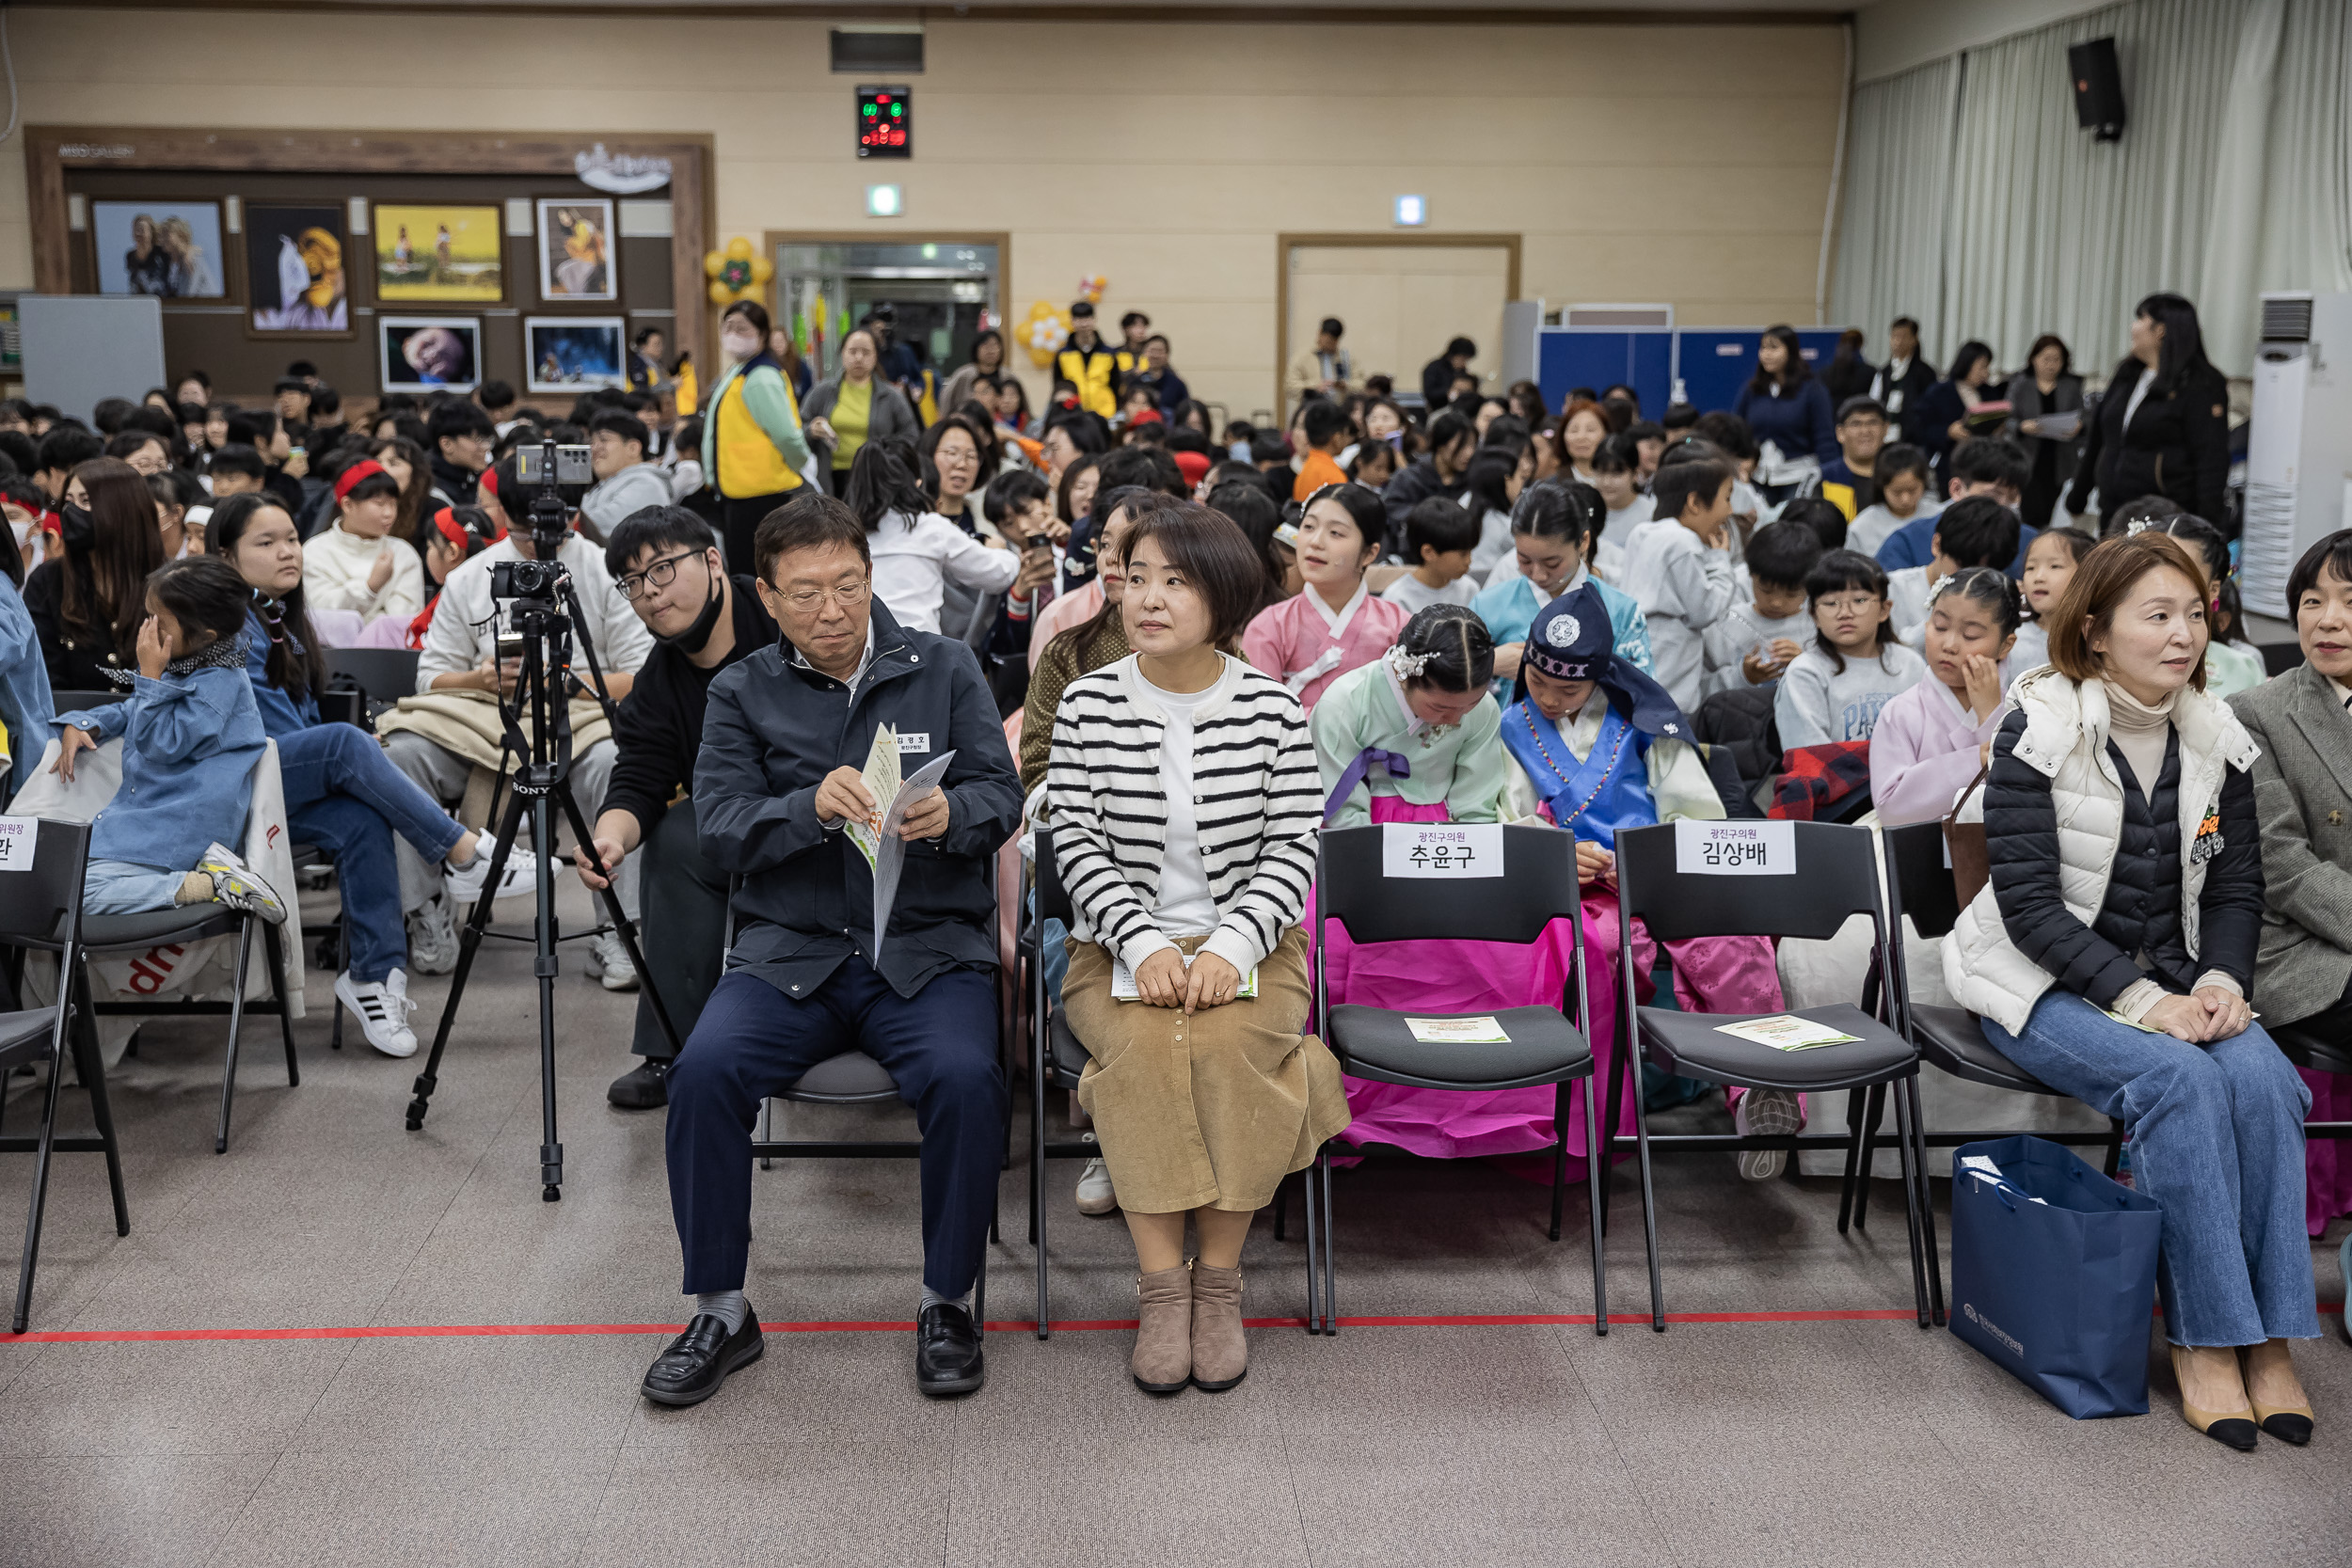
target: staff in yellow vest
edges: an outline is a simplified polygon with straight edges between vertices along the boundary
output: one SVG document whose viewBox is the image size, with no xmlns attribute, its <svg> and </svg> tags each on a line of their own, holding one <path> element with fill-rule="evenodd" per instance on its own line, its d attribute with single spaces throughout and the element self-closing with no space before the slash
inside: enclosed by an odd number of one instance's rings
<svg viewBox="0 0 2352 1568">
<path fill-rule="evenodd" d="M 709 483 L 722 498 L 724 545 L 729 570 L 744 574 L 754 570 L 753 538 L 758 522 L 804 483 L 799 470 L 810 461 L 810 450 L 789 383 L 768 346 L 771 323 L 765 309 L 755 301 L 739 300 L 726 308 L 720 324 L 721 347 L 729 366 L 714 388 L 703 433 L 702 462 Z"/>
<path fill-rule="evenodd" d="M 1095 309 L 1092 304 L 1082 299 L 1070 307 L 1073 333 L 1056 356 L 1057 377 L 1071 383 L 1076 391 L 1080 406 L 1108 420 L 1118 413 L 1114 383 L 1117 371 L 1117 356 L 1101 337 L 1095 326 Z"/>
</svg>

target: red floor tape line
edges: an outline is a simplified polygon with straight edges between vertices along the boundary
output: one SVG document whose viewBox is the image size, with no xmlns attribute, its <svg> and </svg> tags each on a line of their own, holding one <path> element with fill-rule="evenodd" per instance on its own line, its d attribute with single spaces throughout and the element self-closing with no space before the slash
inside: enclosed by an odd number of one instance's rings
<svg viewBox="0 0 2352 1568">
<path fill-rule="evenodd" d="M 391 1325 L 312 1328 L 69 1331 L 37 1331 L 19 1336 L 0 1334 L 0 1344 L 98 1343 L 642 1335 L 675 1335 L 684 1328 L 681 1323 L 541 1323 L 535 1324 Z M 1732 1324 L 1916 1321 L 1911 1308 L 1667 1313 L 1669 1324 Z M 1594 1314 L 1412 1315 L 1342 1317 L 1342 1328 L 1564 1325 L 1590 1326 Z M 912 1321 L 851 1321 L 764 1323 L 766 1332 L 785 1334 L 908 1332 L 915 1327 Z M 1136 1320 L 1062 1320 L 1050 1325 L 1057 1332 L 1117 1331 L 1136 1328 Z M 1034 1320 L 989 1321 L 987 1328 L 997 1333 L 1033 1332 Z M 1302 1326 L 1304 1320 L 1288 1318 L 1246 1319 L 1247 1327 L 1291 1328 Z M 1638 1325 L 1649 1322 L 1647 1313 L 1612 1313 L 1612 1324 Z M 2322 1313 L 2343 1314 L 2343 1305 L 2321 1305 Z"/>
</svg>

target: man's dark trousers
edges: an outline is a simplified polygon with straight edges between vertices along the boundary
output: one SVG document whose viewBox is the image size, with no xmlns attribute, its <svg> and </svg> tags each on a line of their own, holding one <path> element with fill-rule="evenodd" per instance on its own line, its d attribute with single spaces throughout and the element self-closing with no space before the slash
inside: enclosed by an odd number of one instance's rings
<svg viewBox="0 0 2352 1568">
<path fill-rule="evenodd" d="M 976 1282 L 995 1202 L 1009 1100 L 996 1053 L 996 994 L 989 972 L 955 969 L 936 975 L 912 999 L 902 998 L 859 956 L 851 956 L 803 1002 L 749 974 L 734 972 L 719 980 L 668 1080 L 667 1164 L 674 1213 L 684 1255 L 684 1292 L 697 1294 L 743 1288 L 749 1251 L 753 1129 L 761 1102 L 819 1063 L 855 1047 L 882 1064 L 918 1116 L 925 1285 L 946 1297 L 961 1299 Z"/>
<path fill-rule="evenodd" d="M 681 1043 L 691 1035 L 723 968 L 729 875 L 702 854 L 691 798 L 670 804 L 642 846 L 640 941 L 648 972 L 642 976 L 631 1052 L 644 1057 L 666 1059 L 674 1054 L 644 990 L 656 984 Z"/>
</svg>

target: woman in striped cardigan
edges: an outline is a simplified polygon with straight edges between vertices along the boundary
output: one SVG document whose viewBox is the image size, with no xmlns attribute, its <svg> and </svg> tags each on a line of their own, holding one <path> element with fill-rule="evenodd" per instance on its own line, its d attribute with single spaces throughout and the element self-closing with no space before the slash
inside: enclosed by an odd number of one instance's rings
<svg viewBox="0 0 2352 1568">
<path fill-rule="evenodd" d="M 1301 911 L 1311 878 L 1323 790 L 1301 704 L 1279 682 L 1226 652 L 1261 599 L 1263 570 L 1244 534 L 1222 514 L 1188 503 L 1138 517 L 1127 538 L 1121 614 L 1133 655 L 1071 683 L 1057 711 L 1046 797 L 1059 870 L 1076 911 L 1062 1006 L 1090 1059 L 1079 1085 L 1138 1252 L 1141 1319 L 1132 1370 L 1151 1392 L 1232 1387 L 1248 1367 L 1240 1310 L 1242 1245 L 1254 1212 L 1349 1119 L 1336 1060 L 1305 1028 L 1311 1005 Z M 1199 1226 L 1200 1256 L 1189 1268 L 1182 1251 L 1188 1215 Z"/>
</svg>

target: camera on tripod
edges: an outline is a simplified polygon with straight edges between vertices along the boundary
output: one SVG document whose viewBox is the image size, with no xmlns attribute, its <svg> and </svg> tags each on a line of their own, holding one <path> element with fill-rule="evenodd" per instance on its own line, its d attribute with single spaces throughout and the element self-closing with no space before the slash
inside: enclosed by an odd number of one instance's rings
<svg viewBox="0 0 2352 1568">
<path fill-rule="evenodd" d="M 536 446 L 523 446 L 516 449 L 517 479 L 529 499 L 516 522 L 531 536 L 536 560 L 505 561 L 493 564 L 492 596 L 501 599 L 553 600 L 566 571 L 555 560 L 569 530 L 569 522 L 594 481 L 589 447 L 582 445 L 560 445 L 548 439 Z"/>
</svg>

